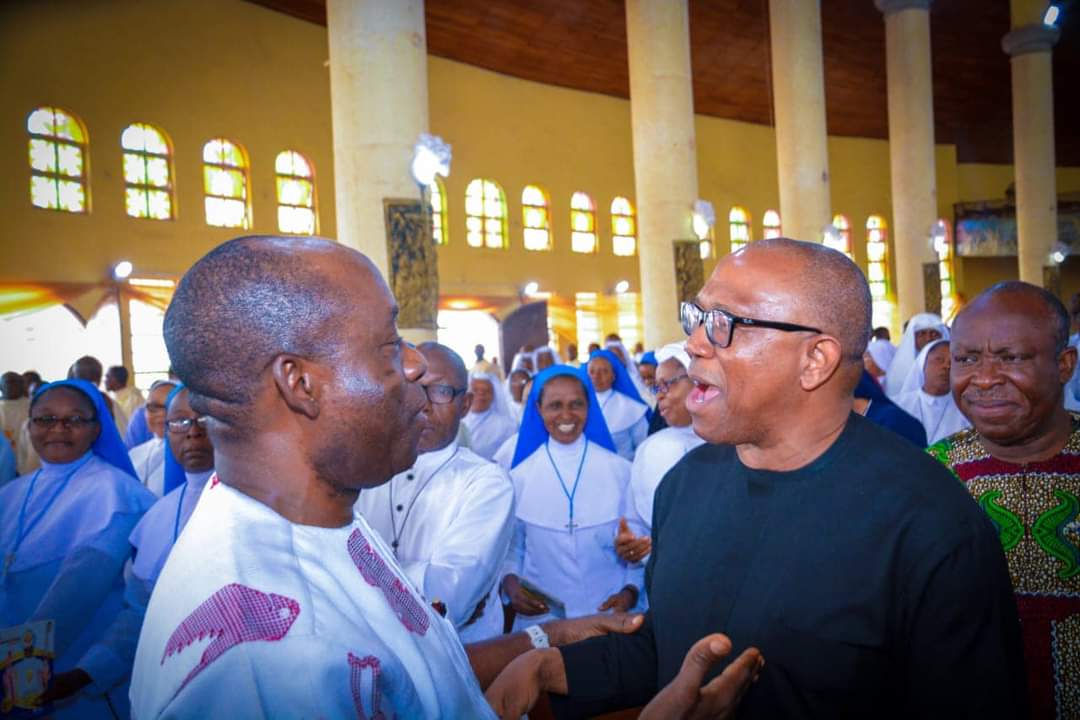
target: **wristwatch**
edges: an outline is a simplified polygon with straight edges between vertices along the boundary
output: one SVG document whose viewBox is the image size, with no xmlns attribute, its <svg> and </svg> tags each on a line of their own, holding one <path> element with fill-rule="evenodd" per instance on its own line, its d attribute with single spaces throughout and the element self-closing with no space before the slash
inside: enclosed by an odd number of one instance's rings
<svg viewBox="0 0 1080 720">
<path fill-rule="evenodd" d="M 542 629 L 540 625 L 534 625 L 526 628 L 525 631 L 529 636 L 533 647 L 539 649 L 550 648 L 549 638 L 546 632 Z"/>
</svg>

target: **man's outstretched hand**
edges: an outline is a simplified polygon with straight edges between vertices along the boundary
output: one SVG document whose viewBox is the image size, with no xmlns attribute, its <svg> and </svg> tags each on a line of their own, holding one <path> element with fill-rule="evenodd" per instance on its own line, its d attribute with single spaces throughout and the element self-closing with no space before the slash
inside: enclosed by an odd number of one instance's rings
<svg viewBox="0 0 1080 720">
<path fill-rule="evenodd" d="M 558 620 L 544 623 L 542 627 L 548 635 L 550 644 L 555 647 L 559 647 L 609 633 L 634 633 L 642 626 L 644 615 L 618 612 L 591 615 L 567 620 Z"/>
<path fill-rule="evenodd" d="M 725 720 L 732 717 L 743 695 L 757 679 L 764 666 L 764 659 L 756 648 L 748 648 L 718 676 L 702 688 L 702 682 L 710 668 L 731 652 L 731 641 L 723 634 L 712 634 L 696 642 L 687 654 L 679 673 L 644 709 L 638 720 Z"/>
</svg>

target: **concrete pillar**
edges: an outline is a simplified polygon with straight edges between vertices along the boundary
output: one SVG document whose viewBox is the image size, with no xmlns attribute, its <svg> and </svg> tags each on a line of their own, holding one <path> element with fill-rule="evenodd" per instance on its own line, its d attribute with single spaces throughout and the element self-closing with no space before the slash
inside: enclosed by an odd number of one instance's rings
<svg viewBox="0 0 1080 720">
<path fill-rule="evenodd" d="M 930 233 L 938 215 L 937 206 L 929 7 L 931 0 L 875 0 L 876 6 L 885 15 L 886 35 L 887 82 L 891 183 L 893 214 L 893 247 L 896 271 L 894 286 L 899 310 L 898 325 L 926 307 L 923 264 L 938 262 L 930 244 Z"/>
<path fill-rule="evenodd" d="M 829 184 L 828 156 L 820 6 L 818 0 L 770 0 L 769 12 L 773 94 L 781 219 L 783 235 L 802 240 L 821 242 L 823 229 L 832 219 Z"/>
<path fill-rule="evenodd" d="M 389 277 L 383 199 L 419 198 L 419 190 L 409 171 L 414 145 L 421 133 L 428 130 L 428 92 L 424 0 L 326 0 L 331 86 L 337 240 L 364 253 Z M 402 327 L 404 337 L 411 340 L 429 339 L 431 333 L 409 333 Z"/>
<path fill-rule="evenodd" d="M 1044 269 L 1057 241 L 1057 222 L 1052 73 L 1051 51 L 1059 36 L 1059 29 L 1045 26 L 1041 18 L 1047 3 L 1028 0 L 1011 0 L 1012 29 L 1002 40 L 1003 49 L 1011 58 L 1013 128 L 1019 276 L 1021 280 L 1042 286 L 1046 286 Z"/>
<path fill-rule="evenodd" d="M 639 257 L 644 323 L 644 342 L 647 347 L 656 347 L 683 337 L 678 312 L 673 240 L 693 238 L 690 209 L 698 193 L 697 166 L 690 57 L 687 0 L 626 0 L 635 185 L 639 227 Z"/>
</svg>

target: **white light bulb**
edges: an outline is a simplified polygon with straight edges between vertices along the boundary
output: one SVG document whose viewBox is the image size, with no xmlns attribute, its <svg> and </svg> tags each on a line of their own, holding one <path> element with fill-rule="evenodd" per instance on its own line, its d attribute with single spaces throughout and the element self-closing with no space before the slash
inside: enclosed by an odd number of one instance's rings
<svg viewBox="0 0 1080 720">
<path fill-rule="evenodd" d="M 1050 27 L 1054 27 L 1061 11 L 1056 5 L 1050 5 L 1045 12 L 1043 20 L 1044 25 Z"/>
<path fill-rule="evenodd" d="M 526 284 L 523 290 L 523 294 L 528 295 L 535 295 L 539 290 L 539 286 L 537 282 L 533 281 Z"/>
<path fill-rule="evenodd" d="M 618 282 L 615 286 L 615 290 L 616 294 L 623 294 L 629 291 L 629 281 L 623 280 Z"/>
<path fill-rule="evenodd" d="M 115 265 L 112 272 L 114 279 L 119 280 L 127 279 L 133 271 L 133 264 L 129 261 L 124 260 Z"/>
</svg>

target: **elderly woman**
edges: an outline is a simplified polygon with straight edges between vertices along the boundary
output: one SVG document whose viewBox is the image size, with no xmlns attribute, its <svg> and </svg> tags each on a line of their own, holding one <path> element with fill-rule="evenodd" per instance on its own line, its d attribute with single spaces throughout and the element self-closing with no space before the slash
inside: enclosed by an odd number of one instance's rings
<svg viewBox="0 0 1080 720">
<path fill-rule="evenodd" d="M 95 387 L 79 379 L 46 384 L 30 403 L 30 438 L 41 460 L 41 468 L 0 488 L 0 550 L 3 554 L 3 576 L 0 597 L 0 627 L 47 619 L 55 620 L 55 673 L 93 664 L 82 658 L 90 646 L 100 638 L 120 609 L 124 584 L 122 569 L 131 552 L 127 537 L 155 499 L 138 481 L 103 396 Z M 113 692 L 108 696 L 57 703 L 56 715 L 84 718 L 111 717 L 109 704 L 125 710 L 128 700 L 123 692 Z"/>
<path fill-rule="evenodd" d="M 587 376 L 579 370 L 559 364 L 537 375 L 529 396 L 510 474 L 515 490 L 515 532 L 504 570 L 502 587 L 517 615 L 516 630 L 557 616 L 576 617 L 603 610 L 628 610 L 638 603 L 641 570 L 631 568 L 615 553 L 614 540 L 620 519 L 629 507 L 630 463 L 617 455 Z"/>
<path fill-rule="evenodd" d="M 599 350 L 592 353 L 587 367 L 588 375 L 593 386 L 607 426 L 613 438 L 618 454 L 630 461 L 634 459 L 636 450 L 648 436 L 648 417 L 649 407 L 643 399 L 623 364 L 615 353 L 609 350 Z"/>
<path fill-rule="evenodd" d="M 469 412 L 462 421 L 462 425 L 467 429 L 470 449 L 483 458 L 490 461 L 501 446 L 517 429 L 518 421 L 505 392 L 505 388 L 497 376 L 491 373 L 474 370 L 469 375 L 469 389 L 472 395 L 472 401 Z"/>
</svg>

